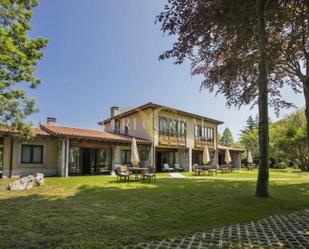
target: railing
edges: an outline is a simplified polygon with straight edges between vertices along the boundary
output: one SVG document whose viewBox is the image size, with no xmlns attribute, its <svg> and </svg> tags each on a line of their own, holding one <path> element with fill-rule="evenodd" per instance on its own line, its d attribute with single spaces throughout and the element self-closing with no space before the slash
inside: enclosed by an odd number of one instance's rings
<svg viewBox="0 0 309 249">
<path fill-rule="evenodd" d="M 211 148 L 213 148 L 214 144 L 214 142 L 212 141 L 196 140 L 195 141 L 195 148 L 199 149 L 203 149 L 206 145 Z"/>
<path fill-rule="evenodd" d="M 165 146 L 180 147 L 186 147 L 186 138 L 184 137 L 179 137 L 163 135 L 159 135 L 159 145 Z"/>
</svg>

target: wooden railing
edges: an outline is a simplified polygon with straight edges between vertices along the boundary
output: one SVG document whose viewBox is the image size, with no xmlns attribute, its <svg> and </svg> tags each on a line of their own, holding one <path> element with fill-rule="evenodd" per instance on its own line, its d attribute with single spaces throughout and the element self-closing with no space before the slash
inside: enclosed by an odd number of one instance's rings
<svg viewBox="0 0 309 249">
<path fill-rule="evenodd" d="M 213 148 L 214 147 L 214 143 L 209 141 L 203 141 L 195 140 L 195 148 L 199 149 L 203 149 L 206 145 L 210 148 Z"/>
<path fill-rule="evenodd" d="M 159 145 L 165 146 L 180 147 L 186 147 L 186 138 L 182 137 L 167 136 L 163 135 L 159 135 Z"/>
</svg>

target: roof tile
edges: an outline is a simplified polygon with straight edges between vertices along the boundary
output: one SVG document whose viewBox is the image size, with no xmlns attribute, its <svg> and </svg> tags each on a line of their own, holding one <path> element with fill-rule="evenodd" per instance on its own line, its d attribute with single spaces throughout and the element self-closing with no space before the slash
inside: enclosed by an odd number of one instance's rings
<svg viewBox="0 0 309 249">
<path fill-rule="evenodd" d="M 57 125 L 41 124 L 41 129 L 42 129 L 48 133 L 55 136 L 66 137 L 78 138 L 91 139 L 107 141 L 114 142 L 120 142 L 129 143 L 131 142 L 133 137 L 127 135 L 117 134 L 107 132 L 103 131 L 95 130 L 80 128 L 70 127 Z M 152 143 L 148 140 L 143 139 L 135 137 L 137 142 L 137 143 L 144 144 L 149 144 Z"/>
</svg>

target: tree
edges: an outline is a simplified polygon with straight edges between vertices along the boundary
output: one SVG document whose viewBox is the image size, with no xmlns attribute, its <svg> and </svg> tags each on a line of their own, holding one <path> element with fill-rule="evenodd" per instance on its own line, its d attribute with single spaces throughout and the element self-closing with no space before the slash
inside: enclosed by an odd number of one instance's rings
<svg viewBox="0 0 309 249">
<path fill-rule="evenodd" d="M 258 122 L 250 115 L 247 120 L 246 123 L 246 125 L 242 131 L 241 129 L 241 136 L 242 136 L 246 133 L 251 131 L 257 128 L 258 128 Z"/>
<path fill-rule="evenodd" d="M 277 161 L 286 163 L 284 165 L 288 165 L 292 164 L 299 167 L 303 171 L 309 171 L 309 156 L 307 148 L 306 135 L 306 120 L 305 113 L 303 109 L 290 114 L 284 118 L 276 122 L 271 125 L 270 133 L 270 137 L 273 157 L 277 159 Z"/>
<path fill-rule="evenodd" d="M 225 129 L 222 136 L 220 140 L 220 144 L 226 146 L 231 146 L 234 142 L 233 138 L 232 133 L 229 128 L 225 128 Z"/>
<path fill-rule="evenodd" d="M 287 0 L 285 1 L 279 1 L 279 8 L 277 12 L 277 22 L 273 24 L 275 28 L 272 37 L 272 42 L 275 48 L 278 52 L 278 55 L 275 59 L 275 66 L 272 73 L 272 77 L 283 82 L 290 84 L 295 91 L 298 92 L 303 91 L 305 102 L 305 112 L 307 124 L 307 134 L 308 154 L 309 152 L 309 0 L 303 0 L 296 1 L 292 0 Z"/>
<path fill-rule="evenodd" d="M 254 0 L 169 0 L 163 12 L 156 18 L 162 25 L 162 31 L 169 35 L 176 35 L 177 39 L 172 48 L 161 55 L 160 59 L 176 58 L 175 64 L 181 64 L 187 59 L 192 60 L 192 74 L 205 76 L 201 86 L 217 94 L 222 94 L 226 97 L 228 106 L 240 106 L 246 104 L 254 105 L 258 103 L 259 111 L 259 133 L 260 165 L 256 191 L 256 195 L 260 197 L 269 197 L 269 152 L 268 146 L 269 138 L 268 115 L 268 104 L 279 110 L 283 107 L 288 107 L 292 105 L 280 99 L 280 89 L 283 85 L 281 81 L 271 78 L 274 65 L 269 58 L 276 58 L 278 51 L 272 48 L 269 37 L 277 17 L 278 1 Z M 268 81 L 269 77 L 273 80 Z"/>
<path fill-rule="evenodd" d="M 26 117 L 36 111 L 35 106 L 35 101 L 27 96 L 25 91 L 22 87 L 18 88 L 19 84 L 26 84 L 32 88 L 36 88 L 40 83 L 40 79 L 34 76 L 36 65 L 43 55 L 42 49 L 47 45 L 47 39 L 39 38 L 34 39 L 30 38 L 28 34 L 31 29 L 30 21 L 33 15 L 32 9 L 38 5 L 37 0 L 0 0 L 0 89 L 0 126 L 10 126 L 16 133 L 27 137 L 31 134 L 30 124 L 25 122 Z"/>
</svg>

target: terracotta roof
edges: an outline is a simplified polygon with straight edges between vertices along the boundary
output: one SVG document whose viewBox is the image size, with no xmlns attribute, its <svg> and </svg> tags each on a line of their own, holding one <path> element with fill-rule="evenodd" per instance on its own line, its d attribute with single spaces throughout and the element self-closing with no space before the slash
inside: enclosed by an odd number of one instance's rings
<svg viewBox="0 0 309 249">
<path fill-rule="evenodd" d="M 41 136 L 49 136 L 49 134 L 45 132 L 45 131 L 38 127 L 34 127 L 33 129 L 32 127 L 32 131 L 36 134 L 34 135 Z M 16 131 L 15 131 L 10 127 L 0 127 L 0 133 L 4 134 L 9 135 L 13 133 L 16 133 Z"/>
<path fill-rule="evenodd" d="M 107 132 L 103 131 L 71 127 L 63 126 L 52 124 L 54 125 L 45 124 L 41 124 L 41 129 L 50 134 L 57 137 L 65 137 L 90 139 L 106 141 L 115 142 L 131 143 L 133 137 L 127 135 L 117 134 Z M 135 137 L 138 144 L 151 144 L 151 141 Z"/>
<path fill-rule="evenodd" d="M 182 115 L 188 116 L 196 118 L 203 119 L 206 121 L 212 122 L 217 124 L 219 125 L 224 123 L 225 122 L 221 121 L 203 116 L 196 114 L 188 112 L 174 108 L 162 105 L 156 104 L 152 102 L 150 102 L 143 105 L 129 110 L 121 113 L 112 118 L 109 118 L 99 122 L 97 123 L 101 125 L 108 123 L 114 118 L 119 118 L 124 117 L 126 116 L 148 108 L 157 108 L 174 112 L 178 113 Z"/>
</svg>

